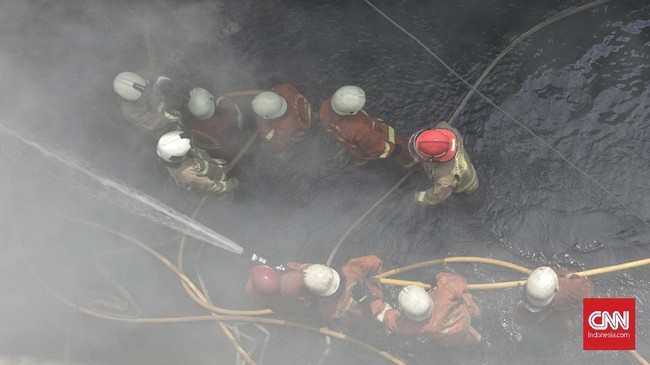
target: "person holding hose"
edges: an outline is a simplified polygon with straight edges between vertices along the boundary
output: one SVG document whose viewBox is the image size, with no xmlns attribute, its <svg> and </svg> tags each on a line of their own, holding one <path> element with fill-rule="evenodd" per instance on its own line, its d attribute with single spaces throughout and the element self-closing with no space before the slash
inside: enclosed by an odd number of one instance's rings
<svg viewBox="0 0 650 365">
<path fill-rule="evenodd" d="M 479 343 L 483 338 L 472 325 L 472 318 L 480 317 L 481 310 L 467 291 L 467 280 L 462 276 L 454 273 L 442 272 L 436 275 L 436 286 L 428 293 L 424 288 L 414 285 L 403 287 L 398 296 L 399 309 L 393 309 L 390 305 L 375 297 L 371 293 L 358 291 L 354 294 L 371 311 L 373 316 L 394 334 L 422 336 L 430 339 L 443 346 L 469 345 Z"/>
</svg>

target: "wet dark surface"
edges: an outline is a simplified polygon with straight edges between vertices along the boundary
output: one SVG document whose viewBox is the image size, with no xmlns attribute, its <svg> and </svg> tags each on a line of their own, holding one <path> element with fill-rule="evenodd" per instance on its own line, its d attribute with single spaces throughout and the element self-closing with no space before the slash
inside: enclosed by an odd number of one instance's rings
<svg viewBox="0 0 650 365">
<path fill-rule="evenodd" d="M 424 176 L 412 176 L 349 235 L 333 261 L 340 266 L 349 258 L 373 253 L 383 258 L 386 269 L 444 256 L 482 256 L 511 261 L 530 268 L 547 264 L 579 271 L 649 257 L 650 184 L 649 110 L 650 5 L 642 1 L 617 1 L 595 7 L 548 26 L 514 48 L 487 77 L 479 90 L 582 170 L 582 174 L 512 120 L 475 95 L 456 121 L 481 180 L 479 191 L 468 197 L 453 196 L 438 207 L 422 208 L 412 203 L 413 192 L 430 186 Z M 315 108 L 340 85 L 357 84 L 368 93 L 367 111 L 392 123 L 405 135 L 449 117 L 469 89 L 416 43 L 362 1 L 184 2 L 33 1 L 3 4 L 0 27 L 3 43 L 0 67 L 5 76 L 0 107 L 15 127 L 109 176 L 148 194 L 189 215 L 201 198 L 178 189 L 155 159 L 154 142 L 122 121 L 111 83 L 116 73 L 147 66 L 142 31 L 150 28 L 156 64 L 177 79 L 181 88 L 200 86 L 219 92 L 263 88 L 289 81 L 305 92 Z M 8 237 L 3 250 L 0 352 L 88 363 L 124 364 L 233 363 L 233 351 L 214 324 L 128 325 L 76 315 L 43 290 L 30 273 L 14 241 L 22 243 L 33 264 L 58 291 L 74 301 L 130 316 L 170 316 L 202 313 L 183 293 L 176 278 L 162 265 L 116 237 L 24 207 L 31 206 L 100 222 L 151 243 L 169 258 L 175 258 L 177 234 L 99 199 L 97 187 L 20 144 L 2 138 L 6 172 L 2 174 L 2 225 Z M 197 220 L 243 246 L 282 260 L 324 263 L 338 240 L 357 218 L 405 174 L 398 167 L 376 164 L 361 170 L 342 154 L 335 139 L 319 127 L 280 163 L 253 148 L 232 173 L 242 180 L 242 188 L 231 205 L 207 200 Z M 573 1 L 519 2 L 474 0 L 438 2 L 378 1 L 374 4 L 430 48 L 471 83 L 503 48 L 536 24 L 585 2 Z M 541 351 L 510 318 L 519 294 L 516 288 L 478 293 L 484 315 L 478 325 L 486 341 L 478 347 L 448 350 L 426 343 L 366 333 L 354 334 L 405 359 L 408 364 L 635 364 L 627 353 L 582 352 L 581 333 Z M 254 308 L 242 294 L 247 265 L 226 251 L 190 242 L 186 267 L 195 279 L 197 267 L 215 303 L 230 308 Z M 641 268 L 593 278 L 599 296 L 637 297 L 637 351 L 650 358 L 648 310 L 650 269 Z M 272 340 L 264 364 L 316 364 L 325 346 L 320 336 L 291 329 L 271 328 Z M 471 283 L 509 281 L 520 277 L 509 270 L 460 263 L 404 275 L 406 279 L 431 280 L 436 271 L 447 269 L 465 275 Z M 381 363 L 381 359 L 335 341 L 326 364 Z M 241 28 L 230 36 L 223 31 L 232 20 Z M 131 299 L 110 283 L 116 280 Z M 583 174 L 602 185 L 610 195 Z"/>
</svg>

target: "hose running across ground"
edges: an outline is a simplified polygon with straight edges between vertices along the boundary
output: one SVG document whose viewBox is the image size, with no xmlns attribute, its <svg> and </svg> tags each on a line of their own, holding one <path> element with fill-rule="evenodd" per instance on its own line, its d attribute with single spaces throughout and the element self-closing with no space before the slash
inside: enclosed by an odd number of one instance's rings
<svg viewBox="0 0 650 365">
<path fill-rule="evenodd" d="M 489 73 L 500 60 L 518 44 L 524 39 L 551 24 L 559 20 L 582 11 L 612 0 L 598 0 L 575 8 L 553 17 L 535 26 L 517 38 L 498 55 L 486 68 L 473 85 L 471 85 L 458 74 L 439 57 L 418 39 L 411 34 L 376 7 L 369 0 L 363 0 L 370 6 L 384 17 L 390 22 L 414 40 L 432 55 L 446 68 L 453 74 L 468 86 L 470 90 L 456 109 L 450 118 L 448 122 L 451 126 L 473 94 L 475 92 L 498 109 L 502 111 L 502 109 L 498 107 L 477 90 Z M 342 243 L 353 230 L 379 205 L 407 179 L 412 175 L 412 172 L 407 172 L 395 185 L 367 210 L 363 213 L 360 217 L 343 235 L 335 245 L 326 263 L 329 266 Z M 567 162 L 615 199 L 620 204 L 630 213 L 650 227 L 650 225 L 638 216 L 610 192 L 597 182 L 562 156 L 561 157 Z M 559 154 L 559 152 L 542 140 L 543 143 Z M 534 135 L 539 139 L 534 133 L 524 126 L 525 129 Z M 509 117 L 514 120 L 509 114 L 505 114 Z M 515 120 L 518 124 L 522 124 Z"/>
</svg>

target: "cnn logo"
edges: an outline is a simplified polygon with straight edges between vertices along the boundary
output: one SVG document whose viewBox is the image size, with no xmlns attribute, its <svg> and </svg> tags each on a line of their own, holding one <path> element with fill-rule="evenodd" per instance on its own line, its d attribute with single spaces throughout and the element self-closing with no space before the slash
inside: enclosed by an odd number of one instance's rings
<svg viewBox="0 0 650 365">
<path fill-rule="evenodd" d="M 583 350 L 635 350 L 635 298 L 585 298 L 583 301 Z"/>
<path fill-rule="evenodd" d="M 620 325 L 621 329 L 628 330 L 629 328 L 629 311 L 622 311 L 624 312 L 615 311 L 612 313 L 605 311 L 594 311 L 588 318 L 589 326 L 595 330 L 605 330 L 609 328 L 613 330 L 618 330 Z"/>
</svg>

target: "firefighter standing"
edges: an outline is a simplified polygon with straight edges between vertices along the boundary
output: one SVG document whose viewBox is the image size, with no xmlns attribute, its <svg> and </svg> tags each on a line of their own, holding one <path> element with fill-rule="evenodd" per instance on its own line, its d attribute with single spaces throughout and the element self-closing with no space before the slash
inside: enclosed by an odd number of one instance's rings
<svg viewBox="0 0 650 365">
<path fill-rule="evenodd" d="M 359 86 L 343 86 L 337 90 L 331 98 L 323 101 L 320 108 L 320 119 L 327 131 L 331 132 L 339 141 L 357 165 L 363 165 L 372 160 L 385 159 L 393 159 L 407 169 L 416 170 L 421 169 L 420 165 L 409 154 L 407 149 L 408 143 L 407 139 L 398 133 L 381 119 L 368 116 L 366 112 L 362 110 L 366 100 L 364 91 Z"/>
<path fill-rule="evenodd" d="M 303 276 L 303 270 L 307 268 L 310 264 L 301 264 L 293 262 L 288 263 L 276 269 L 266 265 L 259 265 L 253 266 L 250 270 L 250 275 L 245 287 L 245 293 L 258 304 L 265 308 L 269 308 L 275 312 L 283 314 L 316 317 L 318 316 L 318 298 L 307 289 L 304 283 Z"/>
<path fill-rule="evenodd" d="M 221 160 L 209 160 L 201 156 L 202 154 L 193 149 L 191 137 L 188 132 L 178 131 L 172 131 L 163 135 L 158 142 L 157 151 L 158 155 L 176 183 L 182 188 L 202 193 L 208 193 L 218 195 L 222 195 L 230 193 L 234 191 L 238 184 L 237 178 L 226 179 L 225 161 Z"/>
<path fill-rule="evenodd" d="M 436 287 L 428 293 L 423 288 L 413 285 L 405 286 L 398 295 L 399 310 L 394 309 L 388 304 L 380 305 L 382 301 L 371 297 L 365 300 L 371 301 L 370 306 L 374 315 L 387 329 L 396 334 L 421 336 L 426 337 L 444 346 L 465 345 L 479 343 L 482 337 L 471 324 L 471 319 L 480 316 L 480 309 L 471 296 L 467 292 L 467 283 L 465 278 L 456 274 L 444 272 L 436 274 Z"/>
<path fill-rule="evenodd" d="M 319 310 L 321 318 L 329 326 L 336 329 L 345 328 L 349 326 L 364 327 L 376 326 L 376 321 L 369 310 L 352 298 L 352 290 L 357 285 L 363 286 L 376 298 L 383 299 L 383 293 L 379 284 L 362 279 L 382 273 L 382 261 L 376 256 L 365 256 L 349 260 L 339 271 L 327 266 L 319 264 L 310 265 L 304 272 L 304 282 L 309 290 L 320 297 Z M 378 306 L 383 307 L 383 303 L 377 303 Z"/>
<path fill-rule="evenodd" d="M 180 115 L 170 104 L 168 94 L 172 87 L 170 78 L 145 70 L 141 70 L 137 73 L 131 72 L 123 72 L 117 75 L 113 82 L 113 89 L 121 98 L 121 110 L 124 117 L 127 121 L 157 140 L 166 132 L 180 128 Z"/>
<path fill-rule="evenodd" d="M 415 192 L 415 202 L 421 205 L 436 205 L 448 198 L 452 192 L 470 194 L 478 188 L 479 181 L 475 170 L 464 147 L 463 140 L 458 130 L 445 122 L 440 122 L 432 129 L 425 129 L 413 135 L 409 141 L 409 151 L 415 159 L 423 162 L 424 168 L 429 178 L 435 183 L 428 191 Z"/>
<path fill-rule="evenodd" d="M 187 108 L 193 118 L 189 118 L 185 123 L 186 127 L 192 135 L 196 146 L 207 151 L 211 157 L 220 158 L 229 158 L 235 155 L 237 151 L 240 134 L 243 127 L 243 117 L 238 106 L 228 97 L 222 96 L 215 100 L 213 94 L 202 88 L 195 88 L 189 91 L 189 100 L 187 104 Z"/>
<path fill-rule="evenodd" d="M 312 112 L 310 103 L 300 91 L 289 83 L 274 86 L 270 91 L 259 93 L 251 102 L 253 109 L 257 116 L 257 128 L 261 137 L 261 146 L 265 151 L 281 158 L 292 143 L 298 140 L 309 131 L 312 119 Z"/>
</svg>

